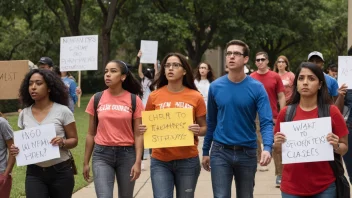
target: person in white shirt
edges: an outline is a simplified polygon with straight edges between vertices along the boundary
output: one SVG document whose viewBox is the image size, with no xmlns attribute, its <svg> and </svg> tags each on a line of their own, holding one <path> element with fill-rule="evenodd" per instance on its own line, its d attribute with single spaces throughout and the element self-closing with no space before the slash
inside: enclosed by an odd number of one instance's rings
<svg viewBox="0 0 352 198">
<path fill-rule="evenodd" d="M 214 77 L 213 71 L 211 65 L 205 62 L 201 62 L 198 66 L 195 74 L 195 78 L 194 82 L 198 90 L 202 95 L 206 104 L 207 104 L 208 94 L 209 87 L 211 82 L 215 80 L 215 75 Z"/>
</svg>

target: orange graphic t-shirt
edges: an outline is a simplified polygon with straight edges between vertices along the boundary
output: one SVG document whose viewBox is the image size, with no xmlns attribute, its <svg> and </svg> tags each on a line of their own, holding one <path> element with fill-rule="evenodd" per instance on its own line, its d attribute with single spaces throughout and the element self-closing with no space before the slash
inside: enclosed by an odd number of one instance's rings
<svg viewBox="0 0 352 198">
<path fill-rule="evenodd" d="M 96 135 L 94 139 L 95 143 L 99 145 L 110 146 L 132 146 L 134 143 L 134 133 L 132 129 L 132 108 L 131 94 L 127 91 L 118 96 L 113 96 L 107 88 L 104 92 L 100 100 L 97 108 L 97 112 L 99 120 L 97 131 Z M 133 117 L 133 119 L 141 118 L 141 113 L 143 110 L 143 105 L 141 100 L 137 95 L 136 100 L 136 108 Z M 87 106 L 86 111 L 89 114 L 94 116 L 94 96 L 92 96 Z"/>
<path fill-rule="evenodd" d="M 202 96 L 198 91 L 190 89 L 186 87 L 183 91 L 175 93 L 168 90 L 167 86 L 165 86 L 152 92 L 149 96 L 148 101 L 146 105 L 146 111 L 156 110 L 168 108 L 192 108 L 193 112 L 194 122 L 196 117 L 201 117 L 206 115 L 206 106 Z M 195 136 L 194 146 L 173 147 L 165 148 L 158 148 L 152 149 L 152 154 L 153 158 L 163 161 L 169 161 L 181 159 L 185 159 L 194 157 L 198 156 L 198 151 L 197 147 L 198 143 L 198 138 L 199 137 Z"/>
</svg>

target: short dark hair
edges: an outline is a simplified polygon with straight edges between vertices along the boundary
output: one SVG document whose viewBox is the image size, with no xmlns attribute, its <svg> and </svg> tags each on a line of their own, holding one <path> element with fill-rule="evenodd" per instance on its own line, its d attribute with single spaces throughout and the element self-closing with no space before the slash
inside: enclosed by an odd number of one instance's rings
<svg viewBox="0 0 352 198">
<path fill-rule="evenodd" d="M 229 41 L 226 45 L 226 51 L 227 49 L 230 45 L 238 45 L 243 47 L 243 56 L 246 57 L 244 56 L 249 56 L 250 50 L 247 44 L 244 42 L 240 40 L 233 40 Z"/>
<path fill-rule="evenodd" d="M 298 91 L 297 90 L 297 82 L 299 77 L 300 71 L 301 73 L 302 68 L 304 68 L 308 69 L 314 73 L 317 77 L 321 83 L 321 87 L 318 91 L 317 102 L 318 107 L 322 107 L 322 105 L 328 104 L 332 104 L 332 99 L 328 92 L 328 90 L 324 74 L 322 70 L 316 64 L 309 62 L 302 62 L 297 70 L 296 69 L 295 77 L 292 89 L 293 91 L 291 98 L 288 103 L 291 104 L 298 104 L 300 101 L 300 95 Z"/>
<path fill-rule="evenodd" d="M 269 59 L 268 53 L 264 51 L 259 51 L 261 52 L 257 52 L 256 55 L 257 56 L 262 55 L 267 59 Z"/>
<path fill-rule="evenodd" d="M 68 106 L 68 92 L 67 88 L 59 76 L 52 71 L 51 70 L 41 69 L 34 69 L 27 73 L 21 85 L 19 95 L 20 100 L 24 107 L 28 107 L 32 105 L 35 101 L 32 98 L 29 92 L 29 81 L 33 74 L 37 73 L 41 75 L 47 85 L 48 89 L 50 89 L 49 95 L 49 99 L 54 102 L 67 106 Z"/>
</svg>

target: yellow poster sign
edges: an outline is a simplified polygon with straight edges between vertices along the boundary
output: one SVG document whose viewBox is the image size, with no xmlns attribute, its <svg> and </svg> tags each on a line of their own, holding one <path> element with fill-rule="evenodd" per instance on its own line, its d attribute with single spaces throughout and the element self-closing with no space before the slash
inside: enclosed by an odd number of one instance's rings
<svg viewBox="0 0 352 198">
<path fill-rule="evenodd" d="M 144 148 L 159 148 L 172 147 L 187 146 L 194 145 L 194 133 L 188 130 L 189 125 L 193 124 L 193 117 L 191 108 L 168 108 L 166 109 L 150 111 L 142 111 L 142 123 L 147 126 L 147 130 L 144 135 Z"/>
</svg>

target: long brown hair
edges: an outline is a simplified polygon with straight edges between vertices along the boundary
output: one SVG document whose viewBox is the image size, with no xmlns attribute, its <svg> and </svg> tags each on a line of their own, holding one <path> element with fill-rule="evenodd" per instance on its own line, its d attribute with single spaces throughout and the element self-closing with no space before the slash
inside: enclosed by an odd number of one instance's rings
<svg viewBox="0 0 352 198">
<path fill-rule="evenodd" d="M 283 59 L 285 61 L 286 65 L 285 70 L 288 72 L 290 72 L 290 65 L 288 60 L 286 56 L 282 55 L 280 55 L 275 62 L 273 70 L 274 72 L 278 72 L 277 64 L 278 64 L 279 59 Z"/>
<path fill-rule="evenodd" d="M 183 77 L 182 84 L 187 87 L 191 89 L 196 90 L 198 91 L 194 83 L 194 80 L 192 71 L 191 67 L 186 58 L 182 54 L 174 52 L 167 54 L 164 58 L 161 63 L 161 69 L 159 73 L 158 78 L 151 84 L 151 88 L 152 87 L 156 86 L 157 88 L 158 89 L 168 84 L 168 81 L 165 74 L 165 67 L 164 67 L 169 57 L 173 56 L 177 57 L 180 61 L 184 70 L 186 71 L 186 73 Z"/>
<path fill-rule="evenodd" d="M 200 62 L 197 67 L 197 70 L 195 72 L 195 78 L 198 82 L 199 81 L 201 80 L 201 76 L 199 70 L 201 64 L 203 64 L 207 65 L 209 71 L 208 71 L 207 75 L 207 79 L 210 83 L 215 80 L 215 76 L 214 75 L 213 70 L 210 64 L 206 62 Z"/>
</svg>

